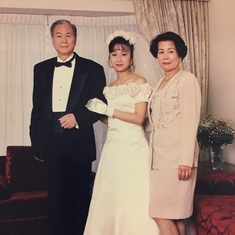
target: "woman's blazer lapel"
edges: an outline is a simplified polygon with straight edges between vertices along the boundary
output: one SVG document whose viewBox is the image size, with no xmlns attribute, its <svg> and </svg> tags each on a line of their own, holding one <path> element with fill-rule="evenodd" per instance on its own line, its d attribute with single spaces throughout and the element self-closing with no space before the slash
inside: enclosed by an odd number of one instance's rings
<svg viewBox="0 0 235 235">
<path fill-rule="evenodd" d="M 163 78 L 159 80 L 156 85 L 154 89 L 153 87 L 153 92 L 152 92 L 148 102 L 148 107 L 147 109 L 148 113 L 149 121 L 151 125 L 152 126 L 153 126 L 152 119 L 151 111 L 150 106 L 151 108 L 151 103 L 159 86 Z"/>
</svg>

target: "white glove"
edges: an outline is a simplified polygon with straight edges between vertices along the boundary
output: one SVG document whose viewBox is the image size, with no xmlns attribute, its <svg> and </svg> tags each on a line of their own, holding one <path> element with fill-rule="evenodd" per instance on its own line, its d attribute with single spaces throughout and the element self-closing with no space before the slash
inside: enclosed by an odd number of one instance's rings
<svg viewBox="0 0 235 235">
<path fill-rule="evenodd" d="M 103 114 L 109 117 L 113 118 L 113 114 L 115 109 L 111 107 L 110 107 L 101 100 L 100 100 L 96 98 L 92 98 L 94 99 L 90 99 L 87 103 L 86 106 L 90 111 L 95 112 L 101 114 Z"/>
</svg>

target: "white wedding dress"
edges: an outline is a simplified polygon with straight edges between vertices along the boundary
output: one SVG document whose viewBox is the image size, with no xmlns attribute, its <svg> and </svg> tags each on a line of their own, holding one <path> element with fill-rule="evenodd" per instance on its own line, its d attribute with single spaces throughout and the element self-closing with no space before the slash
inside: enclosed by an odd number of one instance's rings
<svg viewBox="0 0 235 235">
<path fill-rule="evenodd" d="M 84 235 L 159 235 L 157 226 L 153 220 L 148 216 L 149 192 L 149 149 L 142 126 L 126 122 L 113 118 L 108 118 L 108 127 L 107 138 L 103 148 L 95 180 L 92 199 Z M 134 112 L 135 104 L 139 102 L 147 102 L 151 89 L 148 83 L 143 84 L 132 83 L 128 84 L 110 87 L 105 87 L 104 92 L 109 105 L 119 110 L 127 112 Z"/>
</svg>

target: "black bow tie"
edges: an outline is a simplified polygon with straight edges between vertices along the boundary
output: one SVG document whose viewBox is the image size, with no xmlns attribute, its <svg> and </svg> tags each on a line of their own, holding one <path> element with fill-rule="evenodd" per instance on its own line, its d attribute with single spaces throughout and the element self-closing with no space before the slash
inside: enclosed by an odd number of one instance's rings
<svg viewBox="0 0 235 235">
<path fill-rule="evenodd" d="M 69 61 L 65 62 L 60 62 L 56 61 L 55 64 L 56 67 L 64 66 L 72 68 L 70 67 L 72 67 L 72 63 L 70 63 L 74 60 L 75 56 L 73 56 Z"/>
</svg>

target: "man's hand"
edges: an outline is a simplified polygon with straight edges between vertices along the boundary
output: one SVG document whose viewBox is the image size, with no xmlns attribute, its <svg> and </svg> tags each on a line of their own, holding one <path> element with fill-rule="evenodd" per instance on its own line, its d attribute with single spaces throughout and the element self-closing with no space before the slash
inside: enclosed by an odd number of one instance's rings
<svg viewBox="0 0 235 235">
<path fill-rule="evenodd" d="M 69 113 L 71 114 L 67 114 L 63 116 L 59 119 L 61 126 L 62 127 L 66 129 L 70 129 L 75 127 L 77 123 L 76 119 L 74 115 L 75 114 Z"/>
</svg>

